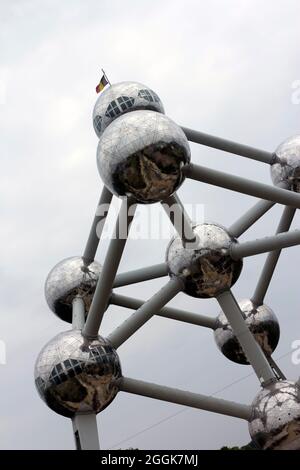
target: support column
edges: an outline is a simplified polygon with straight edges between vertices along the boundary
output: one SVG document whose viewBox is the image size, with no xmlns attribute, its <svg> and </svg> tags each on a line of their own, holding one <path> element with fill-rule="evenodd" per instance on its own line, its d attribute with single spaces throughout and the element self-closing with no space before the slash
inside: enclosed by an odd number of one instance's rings
<svg viewBox="0 0 300 470">
<path fill-rule="evenodd" d="M 73 299 L 72 306 L 72 328 L 75 329 L 82 329 L 84 325 L 85 321 L 85 305 L 83 300 L 81 296 L 77 296 Z"/>
<path fill-rule="evenodd" d="M 96 414 L 92 413 L 77 413 L 72 419 L 73 432 L 75 441 L 76 450 L 100 450 L 99 441 Z M 72 329 L 82 329 L 85 322 L 85 306 L 83 300 L 80 296 L 74 298 L 72 305 Z"/>
<path fill-rule="evenodd" d="M 76 414 L 72 420 L 73 430 L 76 448 L 76 450 L 100 450 L 99 440 L 98 433 L 96 415 L 91 413 L 87 414 Z"/>
<path fill-rule="evenodd" d="M 182 240 L 183 246 L 186 246 L 188 248 L 193 248 L 197 242 L 197 236 L 193 230 L 192 223 L 180 200 L 177 195 L 170 196 L 161 203 L 166 213 L 179 236 Z"/>
<path fill-rule="evenodd" d="M 130 226 L 134 216 L 136 204 L 127 203 L 127 199 L 123 199 L 122 203 L 114 231 L 97 284 L 85 325 L 82 332 L 83 336 L 87 338 L 92 338 L 97 337 L 100 325 L 109 300 L 113 284 L 125 246 Z"/>
<path fill-rule="evenodd" d="M 251 300 L 257 306 L 262 305 L 268 288 L 281 253 L 280 249 L 269 253 L 265 262 L 253 296 Z M 293 219 L 295 213 L 295 209 L 290 207 L 285 207 L 277 229 L 277 234 L 284 232 L 288 232 Z"/>
<path fill-rule="evenodd" d="M 106 338 L 109 340 L 112 346 L 116 349 L 120 346 L 141 327 L 166 304 L 176 296 L 182 289 L 183 285 L 181 279 L 171 279 L 168 283 L 155 294 L 152 298 L 147 301 L 135 312 L 117 328 Z"/>
<path fill-rule="evenodd" d="M 217 299 L 228 321 L 232 328 L 234 334 L 237 338 L 248 360 L 252 366 L 259 380 L 263 386 L 268 384 L 276 379 L 275 375 L 270 365 L 261 348 L 257 342 L 246 324 L 239 306 L 231 291 L 227 291 L 218 295 Z"/>
<path fill-rule="evenodd" d="M 110 204 L 112 199 L 112 193 L 104 186 L 102 191 L 93 222 L 91 227 L 90 232 L 83 256 L 83 260 L 86 266 L 87 266 L 94 261 L 95 256 L 99 243 L 99 242 Z"/>
</svg>

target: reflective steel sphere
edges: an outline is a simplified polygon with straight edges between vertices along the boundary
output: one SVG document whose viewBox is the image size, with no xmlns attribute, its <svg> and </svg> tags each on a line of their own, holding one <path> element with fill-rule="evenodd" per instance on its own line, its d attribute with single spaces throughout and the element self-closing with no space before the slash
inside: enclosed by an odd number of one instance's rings
<svg viewBox="0 0 300 470">
<path fill-rule="evenodd" d="M 94 261 L 86 268 L 81 257 L 70 257 L 58 263 L 50 272 L 46 280 L 45 287 L 45 294 L 46 300 L 51 310 L 59 317 L 63 320 L 72 323 L 72 301 L 79 294 L 84 300 L 86 312 L 89 309 L 95 289 L 98 278 L 101 271 L 101 266 L 98 262 Z"/>
<path fill-rule="evenodd" d="M 98 170 L 105 185 L 117 196 L 131 195 L 136 201 L 143 203 L 152 203 L 161 201 L 176 191 L 183 181 L 182 167 L 190 161 L 190 149 L 186 136 L 178 125 L 165 115 L 152 111 L 133 111 L 118 118 L 105 130 L 100 139 L 97 152 Z"/>
<path fill-rule="evenodd" d="M 194 227 L 194 231 L 198 236 L 198 248 L 194 249 L 184 248 L 179 236 L 174 237 L 169 244 L 166 255 L 166 261 L 168 265 L 169 273 L 170 277 L 179 277 L 183 279 L 185 287 L 184 292 L 191 296 L 203 298 L 214 297 L 231 287 L 237 280 L 240 274 L 242 267 L 242 260 L 233 260 L 228 251 L 232 243 L 236 243 L 236 240 L 223 228 L 219 225 L 204 223 Z"/>
<path fill-rule="evenodd" d="M 288 184 L 290 189 L 296 192 L 300 192 L 300 135 L 296 135 L 286 140 L 279 146 L 275 152 L 274 162 L 271 166 L 271 176 L 274 184 L 277 185 L 280 183 L 284 182 Z"/>
<path fill-rule="evenodd" d="M 287 381 L 280 381 L 262 389 L 258 394 L 252 404 L 252 415 L 249 424 L 249 431 L 252 438 L 263 450 L 300 450 L 300 388 L 298 383 Z"/>
<path fill-rule="evenodd" d="M 100 337 L 90 342 L 83 338 L 79 329 L 61 333 L 52 339 L 41 351 L 35 364 L 35 383 L 40 396 L 51 409 L 64 416 L 71 417 L 77 412 L 90 412 L 99 413 L 113 400 L 119 390 L 115 381 L 121 377 L 121 367 L 117 353 L 106 340 Z"/>
<path fill-rule="evenodd" d="M 98 137 L 100 137 L 106 127 L 116 118 L 130 111 L 141 110 L 151 110 L 164 113 L 164 109 L 161 101 L 155 92 L 146 86 L 140 83 L 127 81 L 115 84 L 105 89 L 100 95 L 95 105 L 93 113 L 93 123 L 95 131 Z"/>
<path fill-rule="evenodd" d="M 256 308 L 250 299 L 244 299 L 239 302 L 239 305 L 244 315 L 246 323 L 256 340 L 267 355 L 271 355 L 275 349 L 279 341 L 280 331 L 278 320 L 274 313 L 267 305 L 263 304 Z M 226 317 L 222 311 L 217 318 L 218 326 L 214 333 L 215 340 L 219 349 L 226 357 L 234 362 L 241 364 L 249 364 L 239 342 L 233 332 L 231 327 L 228 322 Z"/>
</svg>

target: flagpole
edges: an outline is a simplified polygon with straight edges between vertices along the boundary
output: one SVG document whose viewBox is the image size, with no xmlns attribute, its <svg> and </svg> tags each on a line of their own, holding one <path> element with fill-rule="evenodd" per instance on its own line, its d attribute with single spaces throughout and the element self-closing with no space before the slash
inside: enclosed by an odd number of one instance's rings
<svg viewBox="0 0 300 470">
<path fill-rule="evenodd" d="M 105 69 L 101 69 L 103 73 L 103 74 L 107 81 L 110 86 L 111 86 L 111 83 L 108 78 L 104 70 Z"/>
</svg>

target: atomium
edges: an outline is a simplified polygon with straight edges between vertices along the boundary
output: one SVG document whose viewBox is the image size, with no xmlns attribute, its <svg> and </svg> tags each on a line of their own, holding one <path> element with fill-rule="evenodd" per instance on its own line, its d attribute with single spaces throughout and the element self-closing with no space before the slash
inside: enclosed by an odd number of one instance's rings
<svg viewBox="0 0 300 470">
<path fill-rule="evenodd" d="M 113 194 L 123 199 L 116 223 L 115 236 L 111 241 L 102 267 L 95 261 L 86 266 L 80 257 L 66 259 L 53 268 L 46 281 L 45 292 L 49 307 L 62 319 L 81 327 L 58 335 L 44 347 L 37 360 L 35 370 L 35 382 L 40 396 L 53 411 L 73 419 L 73 430 L 77 448 L 99 448 L 93 433 L 97 431 L 95 414 L 106 408 L 119 391 L 150 397 L 227 415 L 248 421 L 251 438 L 263 449 L 300 449 L 300 383 L 288 382 L 271 356 L 277 345 L 280 334 L 278 321 L 272 310 L 263 303 L 282 248 L 300 243 L 300 230 L 288 234 L 296 209 L 300 206 L 300 170 L 300 136 L 292 137 L 279 146 L 274 154 L 179 126 L 164 114 L 164 108 L 156 93 L 146 86 L 133 82 L 122 82 L 104 90 L 98 98 L 93 114 L 93 124 L 98 137 L 97 166 L 104 185 L 99 205 L 110 203 Z M 262 388 L 251 406 L 200 394 L 188 392 L 123 376 L 116 350 L 156 314 L 163 317 L 212 329 L 218 346 L 226 358 L 240 364 L 248 364 L 248 358 Z M 162 202 L 164 207 L 172 208 L 168 216 L 178 234 L 169 243 L 166 253 L 166 262 L 129 272 L 117 273 L 126 242 L 117 231 L 124 219 L 127 233 L 132 218 L 127 216 L 128 203 L 126 196 L 133 202 L 147 204 Z M 233 223 L 228 230 L 217 224 L 207 223 L 192 225 L 177 194 L 171 197 L 187 177 L 205 184 L 211 184 L 259 198 L 253 206 Z M 273 182 L 278 188 L 190 163 L 189 141 L 269 164 Z M 238 306 L 231 288 L 240 276 L 244 258 L 269 252 L 252 298 L 241 301 Z M 276 234 L 265 238 L 238 243 L 237 239 L 269 210 L 276 203 L 285 205 Z M 216 298 L 224 312 L 215 318 L 165 306 L 181 292 L 196 298 Z M 171 278 L 147 302 L 114 293 L 115 288 L 167 276 Z M 106 340 L 97 335 L 105 312 L 110 304 L 135 310 L 132 315 L 111 332 Z M 100 220 L 104 224 L 107 212 L 103 217 L 96 213 L 84 252 L 84 259 L 92 260 L 96 253 L 99 241 L 94 230 Z M 83 309 L 88 313 L 84 324 Z M 182 233 L 183 227 L 190 234 Z"/>
<path fill-rule="evenodd" d="M 93 113 L 93 123 L 95 131 L 98 137 L 100 137 L 104 131 L 113 120 L 126 113 L 131 111 L 142 110 L 149 110 L 156 111 L 160 113 L 164 113 L 164 109 L 161 101 L 155 92 L 148 87 L 140 83 L 128 81 L 114 84 L 101 93 L 95 105 Z"/>
<path fill-rule="evenodd" d="M 98 278 L 101 271 L 101 265 L 95 261 L 86 267 L 81 257 L 77 256 L 65 259 L 57 264 L 50 272 L 45 283 L 45 296 L 49 307 L 59 318 L 70 323 L 72 322 L 72 301 L 77 296 L 82 297 L 85 305 L 85 311 L 87 312 L 90 306 Z"/>
<path fill-rule="evenodd" d="M 89 412 L 100 413 L 114 398 L 118 391 L 117 381 L 121 376 L 121 368 L 118 356 L 116 352 L 107 341 L 99 336 L 92 341 L 88 342 L 82 337 L 80 330 L 71 330 L 57 335 L 43 348 L 38 357 L 35 367 L 35 383 L 40 396 L 51 409 L 64 416 L 71 417 L 78 412 Z"/>
<path fill-rule="evenodd" d="M 161 201 L 175 192 L 183 182 L 184 178 L 182 171 L 183 167 L 190 161 L 190 148 L 186 137 L 181 128 L 165 115 L 152 111 L 134 111 L 118 118 L 107 127 L 100 139 L 97 154 L 98 170 L 104 183 L 112 193 L 118 196 L 131 196 L 140 203 L 152 203 Z"/>
<path fill-rule="evenodd" d="M 275 349 L 278 343 L 280 335 L 280 330 L 278 321 L 273 311 L 265 304 L 256 307 L 250 299 L 244 299 L 239 302 L 239 306 L 243 314 L 247 325 L 257 341 L 267 356 L 271 355 Z M 216 343 L 221 352 L 229 359 L 234 362 L 241 364 L 249 364 L 239 342 L 234 334 L 230 325 L 224 313 L 222 312 L 218 315 L 217 322 L 217 327 L 214 331 L 214 335 Z"/>
<path fill-rule="evenodd" d="M 271 176 L 274 184 L 278 185 L 281 183 L 286 183 L 290 189 L 296 192 L 300 192 L 300 134 L 289 138 L 279 145 L 274 155 L 274 161 L 271 167 Z"/>
<path fill-rule="evenodd" d="M 198 245 L 196 249 L 185 248 L 179 236 L 174 237 L 169 244 L 166 253 L 166 260 L 168 267 L 170 277 L 180 277 L 184 282 L 184 292 L 190 296 L 204 298 L 214 297 L 233 286 L 240 274 L 242 269 L 242 260 L 233 260 L 229 253 L 230 244 L 237 242 L 226 230 L 218 225 L 205 223 L 194 226 L 194 231 L 198 238 Z"/>
<path fill-rule="evenodd" d="M 299 384 L 287 380 L 271 384 L 260 391 L 252 403 L 252 415 L 249 422 L 249 431 L 252 438 L 263 450 L 300 450 L 300 391 Z"/>
</svg>

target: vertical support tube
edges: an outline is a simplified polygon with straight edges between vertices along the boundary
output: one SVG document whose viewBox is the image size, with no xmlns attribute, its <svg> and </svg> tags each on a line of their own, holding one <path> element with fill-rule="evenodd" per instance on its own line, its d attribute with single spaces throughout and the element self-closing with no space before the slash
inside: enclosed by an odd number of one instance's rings
<svg viewBox="0 0 300 470">
<path fill-rule="evenodd" d="M 83 300 L 81 296 L 77 296 L 73 299 L 72 306 L 72 328 L 75 329 L 82 329 L 84 325 L 85 321 L 85 305 Z"/>
<path fill-rule="evenodd" d="M 252 298 L 252 302 L 257 306 L 263 304 L 266 293 L 271 281 L 273 274 L 281 253 L 281 249 L 270 252 L 268 255 L 264 265 L 259 279 L 254 293 Z M 288 232 L 293 219 L 295 213 L 295 209 L 291 207 L 285 206 L 280 222 L 278 226 L 276 234 L 284 232 Z"/>
<path fill-rule="evenodd" d="M 87 266 L 94 261 L 95 256 L 105 221 L 112 198 L 112 193 L 104 186 L 100 197 L 96 212 L 90 231 L 87 243 L 84 252 L 83 256 L 83 260 L 86 266 Z"/>
<path fill-rule="evenodd" d="M 87 414 L 76 414 L 72 419 L 73 430 L 76 448 L 76 450 L 100 450 L 99 440 L 98 433 L 96 415 L 97 414 L 91 413 Z"/>
<path fill-rule="evenodd" d="M 101 273 L 99 277 L 94 295 L 87 318 L 87 320 L 82 332 L 83 336 L 87 338 L 93 338 L 97 336 L 100 325 L 109 300 L 114 281 L 125 246 L 130 226 L 134 216 L 136 205 L 124 198 L 120 209 L 115 228 L 105 259 Z"/>
<path fill-rule="evenodd" d="M 240 343 L 245 354 L 248 360 L 252 366 L 260 382 L 264 386 L 276 380 L 275 374 L 270 366 L 268 361 L 259 345 L 246 324 L 238 304 L 231 291 L 227 291 L 217 295 L 217 300 L 229 322 L 235 335 Z"/>
</svg>

